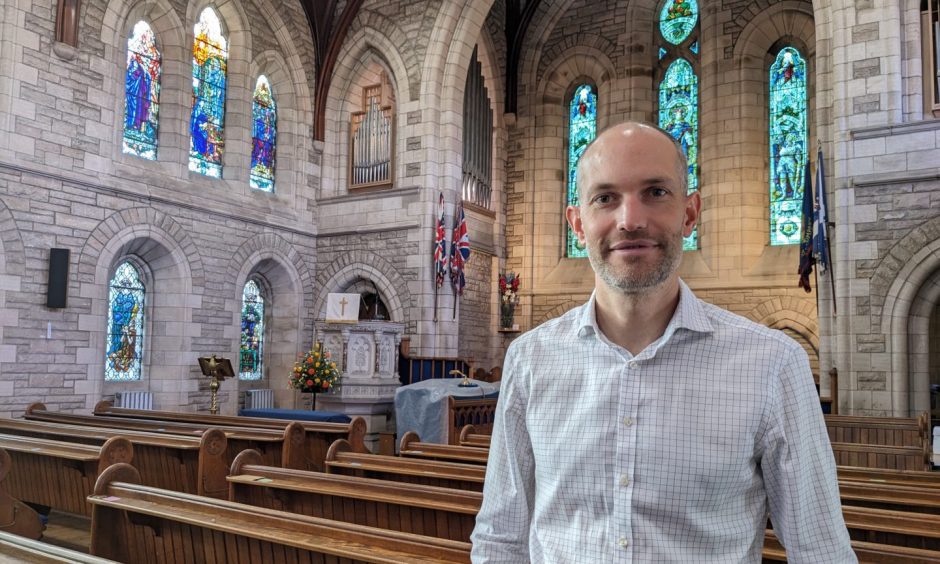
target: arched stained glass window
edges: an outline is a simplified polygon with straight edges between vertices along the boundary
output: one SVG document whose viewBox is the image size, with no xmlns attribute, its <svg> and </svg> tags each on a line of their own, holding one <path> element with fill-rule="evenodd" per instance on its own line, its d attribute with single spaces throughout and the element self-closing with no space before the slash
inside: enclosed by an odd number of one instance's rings
<svg viewBox="0 0 940 564">
<path fill-rule="evenodd" d="M 801 207 L 805 180 L 804 176 L 807 159 L 807 106 L 806 63 L 797 49 L 787 46 L 779 52 L 769 71 L 769 143 L 770 153 L 770 245 L 799 244 L 801 231 Z"/>
<path fill-rule="evenodd" d="M 151 160 L 156 160 L 160 82 L 161 70 L 161 55 L 156 45 L 154 33 L 149 25 L 143 21 L 137 21 L 128 40 L 125 80 L 125 106 L 123 140 L 123 152 Z"/>
<path fill-rule="evenodd" d="M 659 31 L 663 42 L 659 47 L 659 64 L 665 69 L 658 87 L 658 125 L 672 135 L 681 145 L 688 160 L 688 193 L 699 190 L 699 128 L 698 81 L 696 69 L 699 50 L 697 27 L 699 16 L 697 0 L 666 0 L 660 10 Z M 699 248 L 697 226 L 690 236 L 684 239 L 683 250 L 695 250 Z"/>
<path fill-rule="evenodd" d="M 270 192 L 274 191 L 275 152 L 276 146 L 276 106 L 269 81 L 264 75 L 259 75 L 254 92 L 252 105 L 253 127 L 250 184 L 251 188 Z"/>
<path fill-rule="evenodd" d="M 244 286 L 242 298 L 241 323 L 241 339 L 239 377 L 245 380 L 258 380 L 262 378 L 264 332 L 264 314 L 265 304 L 258 284 L 253 280 L 249 280 Z"/>
<path fill-rule="evenodd" d="M 141 379 L 142 369 L 143 335 L 145 308 L 145 288 L 138 269 L 126 260 L 118 266 L 109 284 L 109 303 L 107 340 L 105 364 L 105 381 L 133 381 Z"/>
<path fill-rule="evenodd" d="M 207 7 L 201 14 L 198 23 L 194 26 L 193 65 L 193 95 L 190 127 L 191 143 L 189 158 L 189 170 L 217 178 L 222 176 L 223 133 L 227 64 L 227 41 L 222 32 L 220 20 L 213 9 Z"/>
<path fill-rule="evenodd" d="M 699 14 L 697 0 L 666 0 L 660 12 L 660 30 L 664 39 L 674 45 L 679 45 L 685 41 L 696 27 Z"/>
<path fill-rule="evenodd" d="M 698 118 L 698 82 L 697 77 L 689 62 L 681 58 L 674 61 L 667 70 L 659 88 L 659 126 L 670 133 L 681 145 L 688 159 L 688 193 L 698 191 L 698 139 L 699 135 Z M 684 240 L 684 250 L 694 250 L 698 247 L 697 230 Z"/>
<path fill-rule="evenodd" d="M 597 94 L 594 87 L 589 84 L 582 84 L 576 89 L 569 104 L 568 149 L 567 205 L 579 206 L 578 190 L 576 180 L 578 161 L 589 143 L 597 136 Z M 587 252 L 583 245 L 578 241 L 577 236 L 569 226 L 567 226 L 566 249 L 566 256 L 574 258 L 587 257 Z"/>
</svg>

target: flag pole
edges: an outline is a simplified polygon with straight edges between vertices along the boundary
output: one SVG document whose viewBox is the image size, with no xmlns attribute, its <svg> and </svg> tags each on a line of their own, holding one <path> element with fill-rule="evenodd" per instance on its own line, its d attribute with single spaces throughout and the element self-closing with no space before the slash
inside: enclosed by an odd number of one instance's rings
<svg viewBox="0 0 940 564">
<path fill-rule="evenodd" d="M 830 237 L 826 237 L 826 243 L 829 260 L 829 264 L 828 275 L 830 282 L 832 304 L 833 316 L 837 316 L 837 305 L 834 284 L 834 264 L 833 257 L 831 250 Z M 834 226 L 834 222 L 830 225 Z M 818 281 L 817 283 L 817 290 L 818 288 Z M 828 223 L 826 227 L 829 227 Z"/>
</svg>

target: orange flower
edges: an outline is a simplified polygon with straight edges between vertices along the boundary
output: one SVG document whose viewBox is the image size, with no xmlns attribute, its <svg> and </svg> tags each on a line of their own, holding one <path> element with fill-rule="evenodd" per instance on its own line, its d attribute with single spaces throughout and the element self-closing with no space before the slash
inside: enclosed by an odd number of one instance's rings
<svg viewBox="0 0 940 564">
<path fill-rule="evenodd" d="M 308 387 L 313 385 L 313 381 L 308 379 L 306 382 L 306 386 L 308 386 Z"/>
<path fill-rule="evenodd" d="M 322 387 L 325 389 L 328 389 L 330 385 L 331 384 L 327 381 L 325 379 L 322 383 Z"/>
<path fill-rule="evenodd" d="M 313 358 L 308 356 L 306 359 L 307 364 L 308 363 L 313 362 Z"/>
<path fill-rule="evenodd" d="M 307 371 L 308 376 L 309 375 L 313 375 L 315 372 L 316 371 L 312 368 L 309 368 Z"/>
</svg>

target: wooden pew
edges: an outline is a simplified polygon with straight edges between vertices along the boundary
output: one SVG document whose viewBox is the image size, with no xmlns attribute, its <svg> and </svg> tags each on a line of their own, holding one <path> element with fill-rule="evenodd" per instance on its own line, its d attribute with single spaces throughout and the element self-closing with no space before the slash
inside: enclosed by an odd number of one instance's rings
<svg viewBox="0 0 940 564">
<path fill-rule="evenodd" d="M 851 537 L 855 540 L 935 550 L 940 550 L 940 515 L 851 506 L 843 505 L 843 515 Z"/>
<path fill-rule="evenodd" d="M 90 515 L 91 510 L 85 499 L 92 492 L 96 478 L 110 465 L 121 462 L 130 463 L 133 456 L 133 445 L 124 437 L 112 437 L 100 446 L 79 444 L 67 442 L 0 434 L 0 447 L 6 450 L 11 458 L 10 470 L 5 483 L 6 492 L 21 501 L 81 515 Z"/>
<path fill-rule="evenodd" d="M 837 415 L 826 414 L 824 417 L 831 442 L 836 442 L 894 446 L 920 446 L 926 438 L 929 443 L 929 418 L 925 411 L 917 417 L 908 418 Z"/>
<path fill-rule="evenodd" d="M 327 472 L 332 473 L 458 489 L 476 491 L 482 491 L 485 467 L 480 465 L 413 459 L 391 456 L 363 454 L 353 452 L 351 446 L 343 440 L 337 440 L 329 449 L 326 462 Z"/>
<path fill-rule="evenodd" d="M 843 505 L 880 508 L 914 512 L 940 514 L 940 489 L 881 483 L 859 482 L 840 480 L 839 485 L 840 495 Z"/>
<path fill-rule="evenodd" d="M 940 472 L 892 470 L 843 466 L 837 466 L 837 472 L 839 480 L 849 480 L 857 482 L 871 482 L 877 484 L 892 484 L 925 488 L 940 488 Z"/>
<path fill-rule="evenodd" d="M 458 444 L 464 446 L 470 446 L 484 448 L 489 448 L 491 443 L 491 434 L 486 434 L 478 433 L 477 428 L 473 425 L 466 425 L 461 428 L 458 441 Z"/>
<path fill-rule="evenodd" d="M 418 458 L 455 462 L 486 465 L 488 457 L 488 449 L 455 445 L 446 445 L 421 442 L 417 433 L 409 430 L 402 438 L 400 442 L 399 454 L 403 457 Z"/>
<path fill-rule="evenodd" d="M 884 564 L 919 564 L 940 563 L 940 551 L 881 544 L 852 540 L 852 547 L 861 563 Z M 785 551 L 779 540 L 771 529 L 765 531 L 765 539 L 763 551 L 763 562 L 787 562 Z"/>
<path fill-rule="evenodd" d="M 38 514 L 35 510 L 7 493 L 5 489 L 0 489 L 0 532 L 18 535 L 32 539 L 38 539 L 42 536 L 43 527 Z M 11 456 L 4 450 L 0 448 L 0 484 L 2 484 L 10 472 L 13 462 Z"/>
<path fill-rule="evenodd" d="M 123 562 L 170 563 L 199 561 L 211 564 L 246 564 L 264 562 L 374 562 L 385 563 L 414 562 L 469 562 L 470 545 L 466 543 L 375 528 L 283 512 L 138 485 L 138 475 L 131 465 L 118 464 L 107 470 L 99 479 L 89 500 L 94 508 L 92 516 L 91 554 Z"/>
<path fill-rule="evenodd" d="M 491 433 L 493 423 L 495 419 L 495 411 L 497 402 L 497 398 L 474 398 L 470 399 L 448 396 L 448 412 L 446 416 L 448 444 L 457 444 L 459 430 L 466 425 L 473 425 L 478 433 Z"/>
<path fill-rule="evenodd" d="M 469 542 L 482 501 L 482 493 L 398 482 L 263 466 L 257 452 L 248 450 L 241 453 L 233 464 L 228 479 L 230 487 L 230 501 L 306 515 L 411 533 Z"/>
<path fill-rule="evenodd" d="M 283 431 L 275 429 L 249 428 L 218 426 L 224 433 L 227 439 L 225 455 L 225 463 L 228 468 L 236 455 L 244 450 L 253 448 L 260 451 L 268 465 L 302 469 L 306 466 L 303 447 L 304 433 L 302 426 L 296 422 L 290 422 Z M 154 421 L 120 418 L 99 417 L 48 411 L 42 403 L 34 403 L 27 408 L 24 419 L 57 423 L 175 435 L 183 435 L 193 437 L 200 436 L 212 427 L 208 425 L 184 423 L 168 421 Z"/>
<path fill-rule="evenodd" d="M 926 471 L 931 469 L 929 444 L 924 443 L 916 447 L 906 446 L 873 445 L 865 444 L 832 442 L 831 444 L 837 466 L 838 465 L 899 470 L 909 470 Z"/>
<path fill-rule="evenodd" d="M 907 418 L 835 415 L 825 415 L 826 426 L 838 464 L 891 469 L 918 470 L 931 470 L 931 453 L 928 416 L 926 412 L 917 417 Z"/>
<path fill-rule="evenodd" d="M 6 532 L 0 532 L 0 554 L 5 564 L 117 564 L 112 560 L 108 560 L 72 550 Z"/>
<path fill-rule="evenodd" d="M 95 406 L 94 415 L 103 417 L 140 419 L 160 421 L 172 421 L 195 424 L 249 428 L 259 428 L 284 430 L 292 421 L 283 419 L 263 418 L 160 411 L 126 409 L 113 407 L 110 401 L 101 401 Z M 306 450 L 306 470 L 323 471 L 323 462 L 329 445 L 337 439 L 347 439 L 357 452 L 369 452 L 364 442 L 367 426 L 364 418 L 356 416 L 348 423 L 336 423 L 297 421 L 304 429 Z"/>
<path fill-rule="evenodd" d="M 217 428 L 209 428 L 199 437 L 160 434 L 36 421 L 0 419 L 0 433 L 49 439 L 82 444 L 101 445 L 114 436 L 126 437 L 134 446 L 134 465 L 141 474 L 142 484 L 223 499 L 227 499 L 228 489 L 225 478 L 228 470 L 225 458 L 227 440 L 224 432 Z"/>
</svg>

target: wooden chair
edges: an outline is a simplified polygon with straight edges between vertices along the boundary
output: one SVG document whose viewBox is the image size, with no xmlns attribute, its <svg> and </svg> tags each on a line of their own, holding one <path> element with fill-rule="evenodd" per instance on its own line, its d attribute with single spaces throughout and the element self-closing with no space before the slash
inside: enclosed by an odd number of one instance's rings
<svg viewBox="0 0 940 564">
<path fill-rule="evenodd" d="M 492 432 L 492 426 L 495 419 L 495 411 L 497 403 L 497 398 L 479 398 L 467 399 L 448 396 L 448 412 L 446 418 L 448 444 L 457 444 L 459 430 L 466 425 L 473 425 L 478 433 L 485 434 Z"/>
</svg>

